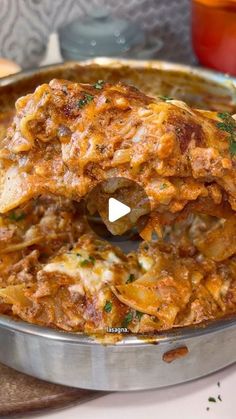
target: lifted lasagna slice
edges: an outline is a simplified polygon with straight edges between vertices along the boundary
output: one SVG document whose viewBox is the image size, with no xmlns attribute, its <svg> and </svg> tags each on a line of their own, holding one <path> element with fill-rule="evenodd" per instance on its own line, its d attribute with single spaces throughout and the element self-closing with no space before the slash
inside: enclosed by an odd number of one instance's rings
<svg viewBox="0 0 236 419">
<path fill-rule="evenodd" d="M 193 110 L 181 101 L 156 99 L 147 96 L 134 88 L 120 84 L 83 85 L 61 80 L 54 80 L 49 83 L 38 87 L 34 93 L 20 99 L 16 102 L 16 116 L 0 151 L 2 171 L 1 180 L 0 211 L 4 213 L 41 194 L 49 193 L 79 201 L 99 182 L 112 177 L 122 177 L 133 180 L 144 188 L 150 200 L 152 213 L 151 222 L 152 226 L 173 222 L 183 212 L 194 211 L 227 216 L 232 214 L 236 207 L 236 173 L 235 140 L 236 122 L 228 113 L 219 114 L 207 111 Z"/>
</svg>

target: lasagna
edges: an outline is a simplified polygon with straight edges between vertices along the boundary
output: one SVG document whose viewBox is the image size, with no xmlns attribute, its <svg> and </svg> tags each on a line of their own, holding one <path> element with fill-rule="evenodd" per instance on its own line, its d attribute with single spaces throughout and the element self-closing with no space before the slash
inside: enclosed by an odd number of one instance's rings
<svg viewBox="0 0 236 419">
<path fill-rule="evenodd" d="M 186 103 L 166 97 L 152 98 L 132 87 L 121 84 L 112 85 L 99 81 L 93 85 L 78 84 L 62 80 L 54 80 L 38 87 L 34 93 L 19 99 L 16 104 L 16 115 L 1 144 L 0 226 L 0 310 L 29 322 L 74 332 L 103 333 L 113 328 L 135 333 L 155 332 L 202 322 L 236 313 L 236 121 L 230 114 L 192 109 Z M 143 240 L 136 252 L 126 254 L 112 244 L 98 238 L 91 230 L 83 214 L 81 201 L 100 182 L 114 178 L 119 181 L 110 185 L 112 190 L 118 190 L 120 199 L 127 191 L 122 179 L 132 180 L 143 187 L 150 201 L 150 206 L 144 206 L 139 216 L 148 215 L 148 223 L 140 234 Z M 103 199 L 94 197 L 94 205 L 111 233 L 120 235 L 130 223 L 114 232 L 102 205 Z M 138 194 L 131 190 L 130 199 L 138 200 Z"/>
</svg>

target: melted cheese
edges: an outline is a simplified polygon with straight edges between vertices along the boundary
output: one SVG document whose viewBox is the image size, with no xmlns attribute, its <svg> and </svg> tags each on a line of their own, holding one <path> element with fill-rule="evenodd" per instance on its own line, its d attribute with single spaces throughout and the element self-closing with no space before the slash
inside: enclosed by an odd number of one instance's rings
<svg viewBox="0 0 236 419">
<path fill-rule="evenodd" d="M 88 290 L 92 293 L 100 290 L 104 284 L 113 282 L 115 278 L 115 271 L 116 265 L 121 263 L 121 260 L 116 256 L 114 252 L 109 251 L 106 256 L 108 257 L 105 260 L 92 258 L 84 249 L 76 248 L 72 251 L 58 256 L 50 263 L 44 266 L 43 271 L 48 272 L 59 272 L 74 278 L 77 281 L 81 281 L 85 290 Z M 81 293 L 81 289 L 77 292 Z M 71 291 L 76 290 L 72 288 Z"/>
</svg>

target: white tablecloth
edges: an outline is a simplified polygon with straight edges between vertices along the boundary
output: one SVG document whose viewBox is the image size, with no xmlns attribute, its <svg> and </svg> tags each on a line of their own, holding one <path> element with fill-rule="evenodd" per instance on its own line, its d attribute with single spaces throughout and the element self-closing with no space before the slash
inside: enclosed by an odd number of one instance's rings
<svg viewBox="0 0 236 419">
<path fill-rule="evenodd" d="M 153 419 L 236 419 L 235 409 L 236 399 L 236 364 L 209 376 L 191 382 L 162 389 L 149 391 L 126 393 L 114 393 L 86 403 L 44 415 L 40 414 L 41 419 Z M 218 402 L 208 402 L 208 397 L 214 397 Z M 222 401 L 217 400 L 219 394 L 221 397 Z M 220 387 L 216 384 L 220 382 Z M 208 406 L 211 410 L 206 410 Z M 220 351 L 220 348 L 215 349 Z"/>
</svg>

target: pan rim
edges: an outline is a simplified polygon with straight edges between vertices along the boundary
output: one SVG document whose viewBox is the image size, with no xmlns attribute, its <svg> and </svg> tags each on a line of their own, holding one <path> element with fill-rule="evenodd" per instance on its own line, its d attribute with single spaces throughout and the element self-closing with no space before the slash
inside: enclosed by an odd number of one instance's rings
<svg viewBox="0 0 236 419">
<path fill-rule="evenodd" d="M 105 342 L 105 345 L 109 347 L 120 346 L 145 346 L 151 344 L 162 344 L 185 341 L 191 339 L 213 334 L 236 327 L 236 314 L 225 317 L 227 318 L 216 319 L 196 325 L 186 326 L 180 328 L 176 328 L 160 332 L 143 334 L 127 334 L 127 336 L 123 335 L 122 339 L 115 343 Z M 44 338 L 50 340 L 64 342 L 69 344 L 86 345 L 93 345 L 101 346 L 102 340 L 95 336 L 86 334 L 82 332 L 69 332 L 29 323 L 12 317 L 7 315 L 1 314 L 0 317 L 0 329 L 6 329 L 10 331 L 32 336 Z"/>
</svg>

